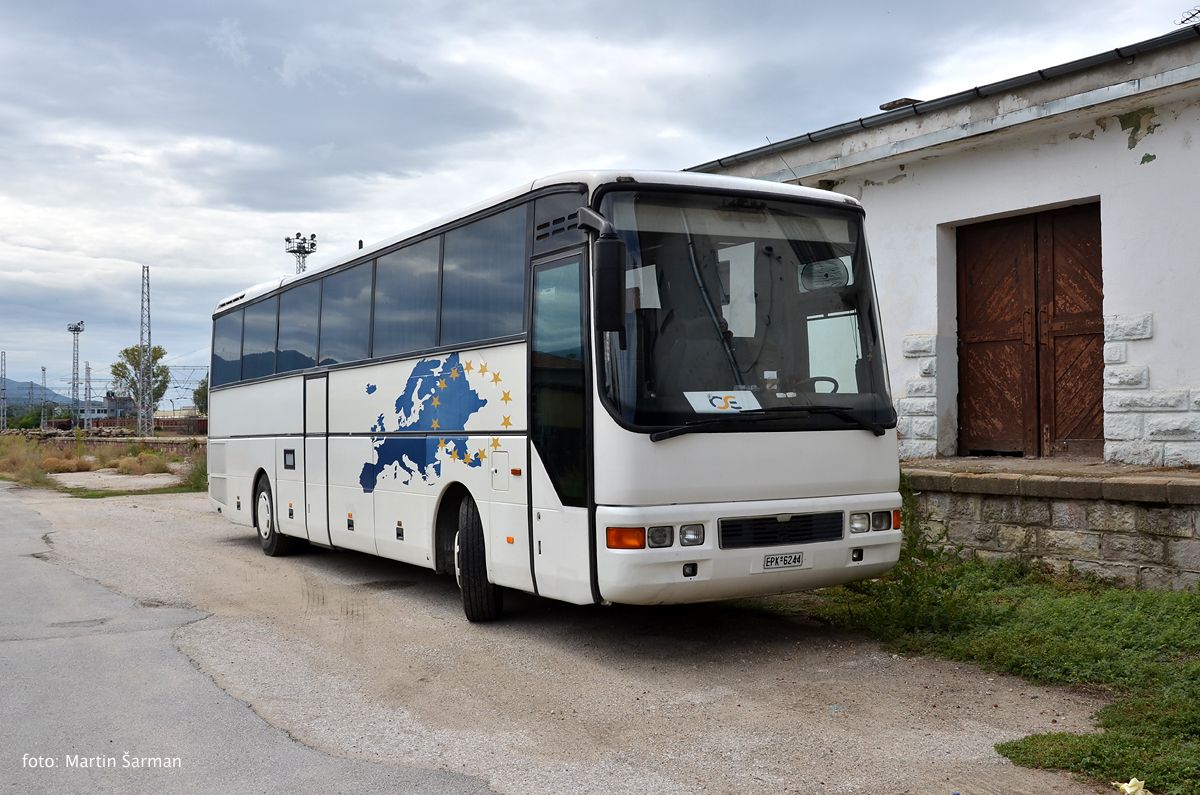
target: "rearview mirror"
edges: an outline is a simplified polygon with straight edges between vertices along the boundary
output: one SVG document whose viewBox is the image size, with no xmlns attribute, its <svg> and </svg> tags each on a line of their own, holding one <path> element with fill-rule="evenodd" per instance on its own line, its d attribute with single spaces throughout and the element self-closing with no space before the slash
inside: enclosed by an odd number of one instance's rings
<svg viewBox="0 0 1200 795">
<path fill-rule="evenodd" d="M 593 258 L 595 323 L 600 332 L 624 330 L 625 258 L 625 245 L 616 235 L 608 238 L 602 236 L 593 243 Z"/>
<path fill-rule="evenodd" d="M 602 332 L 624 331 L 625 257 L 625 247 L 623 242 L 616 234 L 610 221 L 588 207 L 581 207 L 578 212 L 580 226 L 598 233 L 592 247 L 592 261 L 594 304 L 594 317 L 597 329 Z"/>
</svg>

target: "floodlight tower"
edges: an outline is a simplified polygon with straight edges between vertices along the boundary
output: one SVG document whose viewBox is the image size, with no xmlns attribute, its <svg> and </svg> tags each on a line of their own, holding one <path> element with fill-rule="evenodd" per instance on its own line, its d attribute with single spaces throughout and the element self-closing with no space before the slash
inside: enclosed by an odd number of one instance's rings
<svg viewBox="0 0 1200 795">
<path fill-rule="evenodd" d="M 153 435 L 153 390 L 152 379 L 153 369 L 151 361 L 152 353 L 150 307 L 150 280 L 149 265 L 143 265 L 142 270 L 140 338 L 139 343 L 140 355 L 138 379 L 139 390 L 135 396 L 137 400 L 137 434 L 144 437 Z"/>
<path fill-rule="evenodd" d="M 79 336 L 84 330 L 84 320 L 68 325 L 67 330 L 73 334 L 73 348 L 71 394 L 74 419 L 73 426 L 77 428 L 80 424 L 79 379 Z"/>
<path fill-rule="evenodd" d="M 285 237 L 285 252 L 293 254 L 296 260 L 296 273 L 303 273 L 306 268 L 305 261 L 307 256 L 316 250 L 316 237 L 315 233 L 307 237 L 302 236 L 300 232 L 297 232 L 294 238 L 290 237 Z"/>
<path fill-rule="evenodd" d="M 7 389 L 6 366 L 6 351 L 0 351 L 0 431 L 7 429 Z"/>
<path fill-rule="evenodd" d="M 40 406 L 40 423 L 39 427 L 44 430 L 46 427 L 46 369 L 44 365 L 41 368 L 41 383 Z"/>
</svg>

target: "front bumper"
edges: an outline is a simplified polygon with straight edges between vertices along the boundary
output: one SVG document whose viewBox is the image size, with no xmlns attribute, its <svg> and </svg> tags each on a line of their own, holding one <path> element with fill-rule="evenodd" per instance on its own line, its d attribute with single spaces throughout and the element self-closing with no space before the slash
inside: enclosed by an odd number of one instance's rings
<svg viewBox="0 0 1200 795">
<path fill-rule="evenodd" d="M 890 493 L 784 500 L 629 507 L 597 506 L 597 571 L 600 594 L 605 602 L 645 605 L 698 602 L 801 591 L 875 577 L 889 570 L 899 559 L 902 532 L 896 529 L 851 534 L 845 525 L 851 512 L 890 511 L 900 507 L 900 494 Z M 718 525 L 720 518 L 797 515 L 843 511 L 842 539 L 808 543 L 728 549 L 720 548 Z M 627 550 L 607 549 L 604 528 L 696 524 L 705 525 L 704 544 L 683 548 L 677 538 L 672 547 Z M 765 556 L 798 552 L 805 556 L 802 567 L 764 570 Z"/>
</svg>

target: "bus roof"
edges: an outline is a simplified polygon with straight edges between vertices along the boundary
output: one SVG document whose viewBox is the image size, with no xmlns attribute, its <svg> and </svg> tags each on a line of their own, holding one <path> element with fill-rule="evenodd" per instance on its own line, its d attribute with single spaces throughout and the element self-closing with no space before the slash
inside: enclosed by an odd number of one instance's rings
<svg viewBox="0 0 1200 795">
<path fill-rule="evenodd" d="M 851 197 L 828 191 L 765 180 L 692 172 L 633 170 L 593 170 L 563 172 L 540 178 L 456 212 L 438 218 L 408 230 L 399 235 L 339 255 L 300 274 L 289 274 L 266 281 L 225 297 L 217 303 L 216 311 L 221 312 L 235 305 L 247 302 L 289 283 L 305 280 L 349 262 L 365 259 L 398 243 L 534 191 L 557 185 L 579 184 L 586 185 L 589 193 L 601 185 L 624 182 L 757 192 L 843 205 L 860 206 L 859 202 Z"/>
</svg>

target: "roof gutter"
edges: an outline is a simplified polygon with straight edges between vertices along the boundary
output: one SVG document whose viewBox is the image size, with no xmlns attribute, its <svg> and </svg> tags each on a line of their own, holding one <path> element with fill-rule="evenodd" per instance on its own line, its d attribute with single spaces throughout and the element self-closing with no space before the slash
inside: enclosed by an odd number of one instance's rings
<svg viewBox="0 0 1200 795">
<path fill-rule="evenodd" d="M 726 168 L 763 157 L 880 126 L 904 119 L 948 109 L 982 98 L 1082 72 L 1104 65 L 1175 46 L 1200 37 L 1200 25 L 1191 25 L 1162 36 L 1073 61 L 935 99 L 829 127 L 687 168 L 686 171 L 708 172 Z"/>
</svg>

